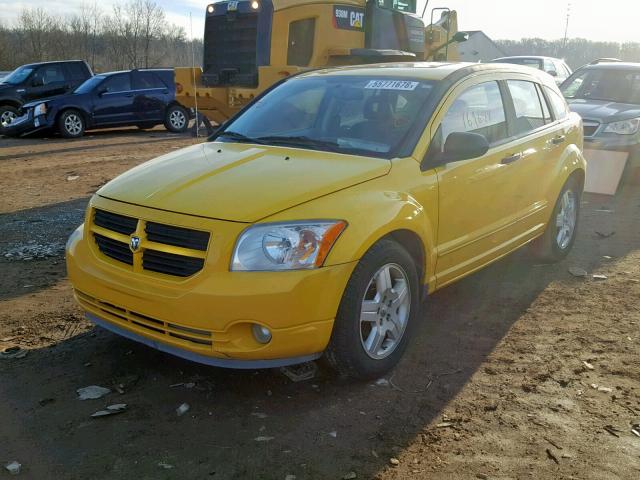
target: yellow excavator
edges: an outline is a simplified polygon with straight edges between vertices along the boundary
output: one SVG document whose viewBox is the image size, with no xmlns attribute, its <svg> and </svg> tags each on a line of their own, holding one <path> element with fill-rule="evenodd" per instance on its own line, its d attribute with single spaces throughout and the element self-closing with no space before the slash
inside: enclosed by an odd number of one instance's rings
<svg viewBox="0 0 640 480">
<path fill-rule="evenodd" d="M 210 4 L 206 8 L 203 68 L 175 68 L 177 99 L 183 106 L 197 110 L 211 121 L 220 124 L 229 118 L 259 94 L 280 80 L 301 71 L 320 67 L 401 61 L 459 61 L 457 44 L 468 37 L 457 29 L 457 13 L 447 8 L 435 8 L 430 11 L 431 17 L 428 25 L 423 18 L 427 11 L 428 1 L 421 16 L 416 14 L 416 0 L 317 0 L 226 0 Z"/>
</svg>

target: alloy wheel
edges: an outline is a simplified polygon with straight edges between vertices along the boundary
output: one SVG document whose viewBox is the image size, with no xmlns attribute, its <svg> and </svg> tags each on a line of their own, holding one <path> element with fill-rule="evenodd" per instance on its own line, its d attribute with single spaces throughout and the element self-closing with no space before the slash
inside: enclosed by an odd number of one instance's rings
<svg viewBox="0 0 640 480">
<path fill-rule="evenodd" d="M 371 279 L 367 288 L 362 302 L 360 316 L 360 336 L 362 346 L 369 357 L 378 360 L 388 357 L 399 345 L 404 334 L 409 318 L 411 303 L 411 295 L 407 273 L 399 265 L 390 263 L 385 265 L 378 270 Z"/>
<path fill-rule="evenodd" d="M 566 249 L 570 244 L 573 237 L 577 221 L 577 213 L 576 196 L 572 190 L 566 190 L 561 198 L 560 211 L 557 216 L 556 221 L 557 232 L 556 239 L 558 247 L 562 250 Z"/>
<path fill-rule="evenodd" d="M 3 127 L 8 127 L 17 117 L 17 115 L 12 111 L 4 111 L 0 116 L 0 126 Z"/>
<path fill-rule="evenodd" d="M 67 115 L 64 121 L 64 125 L 67 132 L 72 135 L 79 135 L 82 131 L 82 121 L 77 114 L 72 113 Z"/>
<path fill-rule="evenodd" d="M 170 123 L 174 128 L 179 129 L 183 128 L 185 124 L 186 120 L 186 118 L 183 112 L 179 110 L 175 110 L 170 113 L 169 120 Z"/>
</svg>

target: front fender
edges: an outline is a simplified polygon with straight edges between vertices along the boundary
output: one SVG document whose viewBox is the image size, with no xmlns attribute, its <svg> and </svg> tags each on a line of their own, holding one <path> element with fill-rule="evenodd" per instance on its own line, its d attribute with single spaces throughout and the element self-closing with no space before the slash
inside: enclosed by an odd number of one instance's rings
<svg viewBox="0 0 640 480">
<path fill-rule="evenodd" d="M 288 221 L 308 219 L 340 219 L 348 221 L 348 226 L 334 245 L 326 261 L 325 265 L 337 265 L 360 260 L 370 247 L 382 238 L 395 232 L 402 231 L 408 232 L 418 239 L 422 247 L 425 265 L 420 266 L 424 274 L 425 282 L 432 283 L 435 263 L 434 248 L 437 229 L 437 182 L 435 177 L 420 177 L 417 163 L 411 159 L 405 159 L 396 164 L 388 175 L 348 188 L 332 194 L 292 208 L 262 220 L 262 222 Z"/>
</svg>

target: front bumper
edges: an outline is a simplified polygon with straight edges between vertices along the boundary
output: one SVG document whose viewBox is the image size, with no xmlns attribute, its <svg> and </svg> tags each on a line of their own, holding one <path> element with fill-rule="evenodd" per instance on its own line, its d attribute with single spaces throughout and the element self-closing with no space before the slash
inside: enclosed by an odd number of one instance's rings
<svg viewBox="0 0 640 480">
<path fill-rule="evenodd" d="M 166 223 L 198 222 L 199 226 L 226 238 L 217 242 L 221 248 L 208 253 L 207 263 L 202 271 L 186 279 L 167 279 L 164 275 L 132 272 L 117 265 L 94 248 L 92 233 L 84 226 L 75 231 L 67 244 L 67 269 L 78 302 L 93 322 L 126 337 L 179 356 L 203 363 L 234 368 L 261 368 L 302 362 L 320 356 L 327 346 L 338 307 L 355 262 L 312 270 L 279 272 L 228 272 L 230 253 L 235 239 L 246 225 L 191 217 L 161 211 Z M 254 339 L 251 326 L 256 323 L 270 329 L 273 337 L 268 344 L 260 344 Z M 119 204 L 120 211 L 130 209 L 143 216 L 151 210 L 100 199 L 101 206 Z"/>
<path fill-rule="evenodd" d="M 17 118 L 8 126 L 3 130 L 3 134 L 14 137 L 26 135 L 35 133 L 39 131 L 48 129 L 50 126 L 45 115 L 41 115 L 35 118 L 33 114 L 33 109 L 28 109 L 26 113 Z"/>
</svg>

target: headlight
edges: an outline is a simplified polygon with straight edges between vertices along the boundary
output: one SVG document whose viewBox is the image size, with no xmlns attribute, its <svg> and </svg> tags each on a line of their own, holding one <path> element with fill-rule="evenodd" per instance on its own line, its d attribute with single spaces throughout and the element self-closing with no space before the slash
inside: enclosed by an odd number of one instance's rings
<svg viewBox="0 0 640 480">
<path fill-rule="evenodd" d="M 640 128 L 640 118 L 633 118 L 633 119 L 611 123 L 607 125 L 604 131 L 606 133 L 613 133 L 621 135 L 632 135 L 637 133 Z"/>
<path fill-rule="evenodd" d="M 39 103 L 34 109 L 34 116 L 45 115 L 47 111 L 47 108 L 46 103 Z"/>
<path fill-rule="evenodd" d="M 311 269 L 321 267 L 335 242 L 347 225 L 345 221 L 304 221 L 300 222 L 259 224 L 249 228 L 242 233 L 237 241 L 233 256 L 231 267 L 231 271 L 261 271 Z"/>
<path fill-rule="evenodd" d="M 210 14 L 214 13 L 215 9 L 214 5 L 208 5 L 207 10 L 208 13 Z"/>
</svg>

